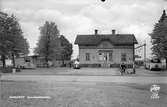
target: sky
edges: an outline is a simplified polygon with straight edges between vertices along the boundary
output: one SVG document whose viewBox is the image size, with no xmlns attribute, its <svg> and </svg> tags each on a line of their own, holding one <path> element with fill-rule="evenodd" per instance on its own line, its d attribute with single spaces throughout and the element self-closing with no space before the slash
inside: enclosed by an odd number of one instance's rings
<svg viewBox="0 0 167 107">
<path fill-rule="evenodd" d="M 152 32 L 154 25 L 159 19 L 162 14 L 162 12 L 165 8 L 167 11 L 167 0 L 106 0 L 106 2 L 101 2 L 101 0 L 0 0 L 0 6 L 1 11 L 11 14 L 14 14 L 18 19 L 25 36 L 30 44 L 30 54 L 32 54 L 33 50 L 36 46 L 40 35 L 39 31 L 39 27 L 43 25 L 47 21 L 52 21 L 56 23 L 60 32 L 60 34 L 65 36 L 73 45 L 73 58 L 77 57 L 78 53 L 78 46 L 73 44 L 78 33 L 79 34 L 94 34 L 94 29 L 98 29 L 98 33 L 105 34 L 111 33 L 112 29 L 116 29 L 116 33 L 125 34 L 134 34 L 140 46 L 145 40 L 147 44 L 147 56 L 150 56 L 151 51 L 150 49 L 151 47 L 150 38 L 148 34 Z M 135 51 L 142 55 L 142 49 Z"/>
</svg>

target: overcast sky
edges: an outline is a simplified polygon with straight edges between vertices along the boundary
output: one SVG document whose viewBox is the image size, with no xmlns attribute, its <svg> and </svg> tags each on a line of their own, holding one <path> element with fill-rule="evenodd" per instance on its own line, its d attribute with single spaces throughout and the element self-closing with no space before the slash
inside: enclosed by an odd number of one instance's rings
<svg viewBox="0 0 167 107">
<path fill-rule="evenodd" d="M 106 0 L 106 2 L 102 2 L 99 0 L 1 0 L 1 10 L 8 13 L 14 13 L 19 20 L 21 26 L 23 30 L 25 36 L 28 40 L 31 48 L 35 48 L 39 35 L 39 26 L 42 26 L 46 20 L 50 21 L 54 21 L 56 23 L 61 34 L 65 36 L 73 45 L 77 34 L 90 34 L 94 33 L 94 29 L 98 29 L 100 33 L 111 33 L 112 29 L 116 29 L 116 33 L 126 33 L 135 34 L 136 38 L 141 45 L 146 39 L 147 43 L 150 41 L 148 34 L 153 30 L 153 25 L 157 22 L 160 17 L 162 13 L 163 9 L 167 9 L 167 0 Z M 74 45 L 74 57 L 78 55 L 78 47 Z M 146 48 L 148 49 L 151 47 L 149 42 L 149 47 Z"/>
</svg>

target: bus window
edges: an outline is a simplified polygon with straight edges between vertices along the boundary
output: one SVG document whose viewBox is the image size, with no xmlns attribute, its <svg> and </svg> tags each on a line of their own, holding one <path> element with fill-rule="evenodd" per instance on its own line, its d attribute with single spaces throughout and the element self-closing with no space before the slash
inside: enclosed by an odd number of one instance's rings
<svg viewBox="0 0 167 107">
<path fill-rule="evenodd" d="M 154 59 L 153 60 L 152 58 L 151 63 L 161 63 L 160 59 L 156 58 Z"/>
</svg>

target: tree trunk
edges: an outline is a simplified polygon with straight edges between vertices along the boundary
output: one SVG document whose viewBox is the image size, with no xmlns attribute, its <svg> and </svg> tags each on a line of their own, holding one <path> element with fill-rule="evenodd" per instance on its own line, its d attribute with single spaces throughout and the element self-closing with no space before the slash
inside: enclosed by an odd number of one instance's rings
<svg viewBox="0 0 167 107">
<path fill-rule="evenodd" d="M 61 56 L 62 65 L 60 66 L 64 67 L 65 66 L 64 59 L 64 55 Z"/>
<path fill-rule="evenodd" d="M 167 58 L 165 58 L 166 68 L 167 70 Z"/>
<path fill-rule="evenodd" d="M 62 60 L 63 68 L 65 65 L 64 59 Z"/>
<path fill-rule="evenodd" d="M 7 67 L 6 66 L 5 55 L 0 56 L 3 58 L 1 59 L 3 64 L 3 68 Z"/>
<path fill-rule="evenodd" d="M 13 67 L 15 67 L 15 60 L 14 53 L 12 53 L 12 59 Z"/>
<path fill-rule="evenodd" d="M 48 62 L 48 57 L 46 55 L 45 60 L 47 69 L 48 67 L 49 69 Z"/>
</svg>

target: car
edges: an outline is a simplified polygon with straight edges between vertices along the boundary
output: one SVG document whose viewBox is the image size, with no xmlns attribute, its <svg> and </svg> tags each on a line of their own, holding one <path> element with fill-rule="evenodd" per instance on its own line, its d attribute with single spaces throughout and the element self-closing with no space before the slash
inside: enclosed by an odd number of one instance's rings
<svg viewBox="0 0 167 107">
<path fill-rule="evenodd" d="M 160 59 L 158 58 L 152 58 L 151 60 L 147 60 L 145 63 L 145 68 L 151 70 L 149 71 L 155 70 L 159 70 L 159 71 L 163 69 L 163 67 Z"/>
<path fill-rule="evenodd" d="M 75 60 L 77 61 L 74 61 L 73 68 L 76 69 L 80 69 L 80 65 L 79 61 Z"/>
</svg>

